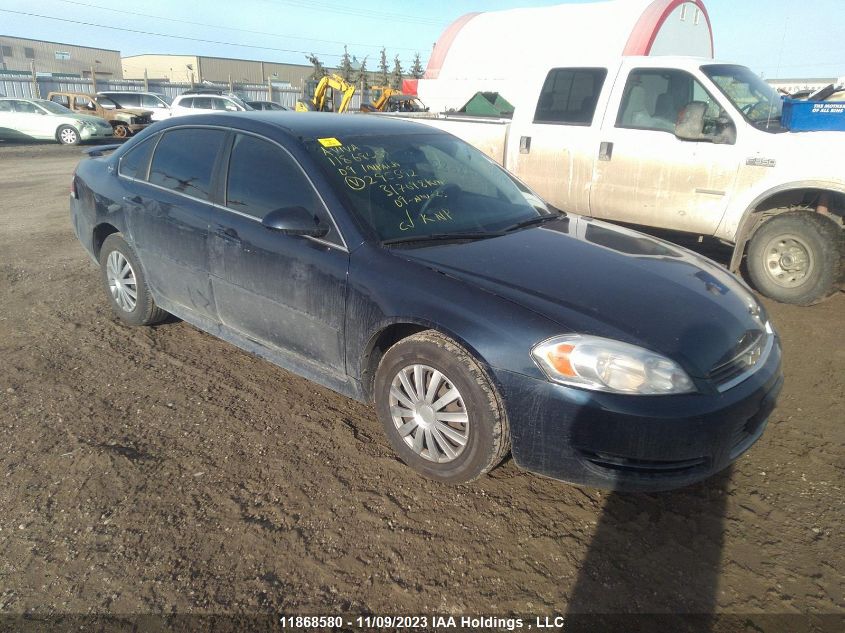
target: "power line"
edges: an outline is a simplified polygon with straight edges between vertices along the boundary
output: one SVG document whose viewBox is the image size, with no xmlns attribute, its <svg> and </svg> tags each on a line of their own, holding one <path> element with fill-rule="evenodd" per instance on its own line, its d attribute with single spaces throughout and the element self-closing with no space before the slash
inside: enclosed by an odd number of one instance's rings
<svg viewBox="0 0 845 633">
<path fill-rule="evenodd" d="M 397 21 L 436 26 L 446 26 L 442 20 L 420 16 L 415 16 L 402 13 L 393 13 L 347 6 L 341 6 L 313 0 L 260 0 L 270 4 L 282 4 L 310 10 L 360 17 L 383 19 L 387 22 Z"/>
<path fill-rule="evenodd" d="M 379 49 L 380 45 L 347 42 L 316 38 L 311 38 L 232 27 L 167 17 L 126 10 L 119 9 L 73 0 L 56 0 L 59 2 L 118 13 L 162 20 L 176 23 L 207 27 L 238 32 L 268 36 L 278 38 L 285 38 L 309 41 L 353 46 L 363 48 L 370 48 Z M 406 47 L 388 46 L 391 50 L 419 51 L 418 49 Z"/>
<path fill-rule="evenodd" d="M 0 9 L 0 12 L 15 14 L 62 22 L 126 32 L 190 41 L 215 44 L 252 49 L 268 50 L 277 52 L 296 53 L 307 55 L 313 54 L 325 57 L 341 58 L 342 55 L 333 53 L 323 52 L 314 53 L 313 51 L 281 48 L 246 44 L 176 35 L 123 27 L 117 27 L 67 18 L 62 18 L 27 12 L 17 11 L 6 9 Z"/>
</svg>

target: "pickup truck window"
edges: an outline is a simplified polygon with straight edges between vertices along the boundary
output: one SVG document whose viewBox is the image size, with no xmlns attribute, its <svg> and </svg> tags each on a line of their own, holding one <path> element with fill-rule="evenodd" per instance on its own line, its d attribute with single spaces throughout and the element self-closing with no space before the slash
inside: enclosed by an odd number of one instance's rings
<svg viewBox="0 0 845 633">
<path fill-rule="evenodd" d="M 681 111 L 688 105 L 694 102 L 704 102 L 707 107 L 705 118 L 712 122 L 719 120 L 724 126 L 727 115 L 718 103 L 692 75 L 684 71 L 669 69 L 635 69 L 630 73 L 625 89 L 617 120 L 616 127 L 636 129 L 664 131 L 674 133 L 676 122 Z"/>
<path fill-rule="evenodd" d="M 550 71 L 543 85 L 535 113 L 534 123 L 542 123 L 580 125 L 591 125 L 593 120 L 599 95 L 608 71 L 603 68 L 580 68 L 574 69 L 558 68 Z"/>
<path fill-rule="evenodd" d="M 768 84 L 746 67 L 731 65 L 714 64 L 703 66 L 701 69 L 716 85 L 749 122 L 760 127 L 769 127 L 772 123 L 779 125 L 782 113 L 783 101 L 776 91 Z"/>
</svg>

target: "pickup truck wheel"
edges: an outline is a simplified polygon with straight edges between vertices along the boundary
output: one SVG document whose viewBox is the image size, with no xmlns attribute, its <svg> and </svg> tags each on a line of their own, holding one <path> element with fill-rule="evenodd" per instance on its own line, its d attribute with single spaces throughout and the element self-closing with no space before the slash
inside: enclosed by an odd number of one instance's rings
<svg viewBox="0 0 845 633">
<path fill-rule="evenodd" d="M 509 451 L 510 441 L 506 416 L 493 386 L 482 368 L 469 353 L 452 340 L 442 334 L 428 330 L 402 340 L 387 351 L 381 361 L 375 376 L 374 395 L 377 414 L 395 451 L 401 460 L 426 477 L 448 483 L 464 483 L 476 479 L 497 465 Z"/>
<path fill-rule="evenodd" d="M 142 268 L 136 254 L 120 234 L 116 233 L 107 237 L 101 248 L 99 260 L 101 268 L 102 281 L 114 313 L 126 324 L 135 326 L 142 325 L 151 325 L 162 321 L 168 316 L 165 311 L 157 307 L 149 291 Z"/>
<path fill-rule="evenodd" d="M 835 291 L 841 269 L 842 251 L 842 230 L 832 221 L 811 211 L 790 211 L 768 220 L 753 236 L 748 251 L 748 269 L 752 282 L 761 293 L 780 302 L 801 305 L 813 305 Z"/>
<path fill-rule="evenodd" d="M 78 145 L 81 139 L 78 131 L 73 127 L 69 125 L 62 125 L 57 129 L 56 136 L 57 139 L 60 144 L 71 145 Z"/>
<path fill-rule="evenodd" d="M 122 138 L 128 138 L 131 134 L 130 130 L 128 126 L 124 124 L 117 124 L 113 126 L 113 133 L 115 137 Z"/>
</svg>

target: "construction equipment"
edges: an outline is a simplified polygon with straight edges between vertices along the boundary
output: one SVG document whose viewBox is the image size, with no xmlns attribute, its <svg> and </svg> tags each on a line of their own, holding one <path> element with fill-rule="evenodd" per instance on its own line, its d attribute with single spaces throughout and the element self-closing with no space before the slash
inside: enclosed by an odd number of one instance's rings
<svg viewBox="0 0 845 633">
<path fill-rule="evenodd" d="M 415 95 L 403 94 L 402 91 L 388 87 L 374 87 L 373 91 L 380 90 L 381 92 L 379 96 L 374 102 L 367 104 L 362 104 L 360 108 L 362 112 L 424 112 L 428 110 Z"/>
<path fill-rule="evenodd" d="M 295 110 L 299 112 L 317 111 L 342 113 L 347 111 L 355 91 L 355 86 L 347 82 L 340 76 L 335 73 L 321 78 L 314 89 L 313 97 L 309 99 L 305 98 L 296 102 Z M 339 92 L 343 95 L 338 106 L 334 97 L 335 91 Z"/>
</svg>

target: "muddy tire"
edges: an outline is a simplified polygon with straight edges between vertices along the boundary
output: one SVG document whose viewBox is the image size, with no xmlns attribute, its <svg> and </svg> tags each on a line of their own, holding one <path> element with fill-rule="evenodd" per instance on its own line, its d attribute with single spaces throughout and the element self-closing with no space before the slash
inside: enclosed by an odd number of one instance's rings
<svg viewBox="0 0 845 633">
<path fill-rule="evenodd" d="M 136 254 L 118 232 L 107 237 L 102 246 L 99 259 L 103 285 L 114 313 L 125 323 L 132 326 L 151 325 L 162 321 L 168 316 L 165 311 L 157 307 L 149 291 L 142 268 Z"/>
<path fill-rule="evenodd" d="M 56 139 L 60 144 L 67 145 L 78 145 L 81 141 L 79 132 L 73 127 L 69 125 L 61 125 L 56 132 Z"/>
<path fill-rule="evenodd" d="M 128 126 L 124 124 L 115 124 L 113 127 L 113 133 L 115 137 L 124 139 L 131 136 L 131 132 Z"/>
<path fill-rule="evenodd" d="M 455 484 L 469 482 L 488 472 L 502 460 L 510 448 L 509 430 L 506 416 L 495 389 L 485 371 L 471 355 L 453 340 L 434 331 L 428 330 L 402 340 L 389 349 L 381 360 L 375 376 L 374 395 L 376 412 L 395 451 L 402 461 L 424 476 L 438 481 Z"/>
<path fill-rule="evenodd" d="M 781 302 L 805 306 L 814 304 L 836 291 L 841 273 L 843 242 L 842 230 L 832 221 L 811 211 L 800 210 L 784 213 L 765 222 L 752 238 L 748 251 L 747 264 L 752 283 L 764 295 Z"/>
</svg>

